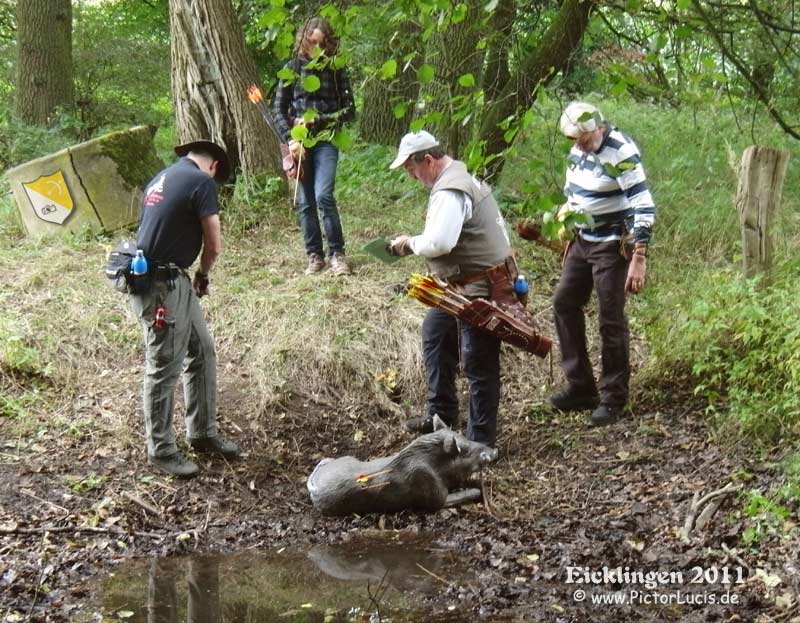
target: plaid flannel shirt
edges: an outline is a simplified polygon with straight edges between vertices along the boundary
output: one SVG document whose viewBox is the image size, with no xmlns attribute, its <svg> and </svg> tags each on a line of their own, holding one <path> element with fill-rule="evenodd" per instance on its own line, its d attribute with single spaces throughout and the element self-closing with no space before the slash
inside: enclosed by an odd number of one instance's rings
<svg viewBox="0 0 800 623">
<path fill-rule="evenodd" d="M 309 129 L 315 134 L 328 129 L 336 129 L 344 123 L 355 119 L 355 106 L 350 81 L 345 69 L 335 70 L 329 67 L 306 70 L 309 59 L 297 58 L 286 63 L 285 67 L 299 75 L 294 80 L 288 81 L 280 80 L 274 92 L 271 108 L 278 130 L 286 141 L 290 140 L 290 132 L 295 118 L 302 117 L 307 110 L 316 110 L 316 123 Z M 303 81 L 308 75 L 313 75 L 320 79 L 320 88 L 313 92 L 307 92 L 303 87 Z"/>
</svg>

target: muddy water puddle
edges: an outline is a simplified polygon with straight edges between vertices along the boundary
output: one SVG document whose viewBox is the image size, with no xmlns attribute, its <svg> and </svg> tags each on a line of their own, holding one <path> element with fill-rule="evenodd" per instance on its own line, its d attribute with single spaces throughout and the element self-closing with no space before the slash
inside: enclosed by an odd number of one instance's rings
<svg viewBox="0 0 800 623">
<path fill-rule="evenodd" d="M 387 538 L 359 537 L 346 544 L 329 546 L 313 546 L 307 549 L 281 549 L 224 556 L 172 557 L 141 561 L 117 567 L 91 589 L 92 599 L 84 620 L 114 620 L 135 623 L 247 623 L 258 622 L 319 623 L 406 623 L 439 622 L 458 623 L 471 620 L 469 613 L 459 609 L 457 593 L 447 587 L 469 583 L 474 576 L 451 550 L 423 537 L 395 537 Z"/>
</svg>

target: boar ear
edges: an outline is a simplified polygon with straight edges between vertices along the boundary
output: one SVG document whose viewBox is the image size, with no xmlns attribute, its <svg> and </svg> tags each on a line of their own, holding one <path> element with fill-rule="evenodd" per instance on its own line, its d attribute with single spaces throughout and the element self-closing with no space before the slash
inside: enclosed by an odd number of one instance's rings
<svg viewBox="0 0 800 623">
<path fill-rule="evenodd" d="M 449 428 L 438 415 L 439 414 L 434 414 L 433 419 L 433 432 L 444 429 L 449 429 Z"/>
<path fill-rule="evenodd" d="M 446 455 L 452 455 L 458 453 L 460 453 L 460 449 L 454 436 L 452 435 L 446 435 L 443 439 L 443 449 Z"/>
</svg>

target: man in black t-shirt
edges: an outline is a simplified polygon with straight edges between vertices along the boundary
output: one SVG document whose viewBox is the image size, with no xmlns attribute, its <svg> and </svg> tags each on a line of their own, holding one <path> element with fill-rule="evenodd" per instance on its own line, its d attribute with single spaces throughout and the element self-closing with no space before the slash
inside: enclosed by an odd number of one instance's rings
<svg viewBox="0 0 800 623">
<path fill-rule="evenodd" d="M 145 294 L 131 294 L 131 306 L 143 329 L 146 353 L 144 388 L 144 412 L 149 462 L 175 476 L 190 477 L 198 474 L 199 466 L 184 457 L 177 447 L 173 427 L 174 390 L 182 371 L 186 408 L 186 433 L 190 446 L 198 452 L 210 452 L 233 458 L 241 453 L 237 445 L 219 437 L 216 419 L 216 357 L 213 339 L 209 332 L 198 298 L 208 294 L 208 275 L 221 250 L 221 231 L 216 182 L 224 182 L 230 174 L 230 164 L 225 150 L 211 141 L 195 141 L 174 148 L 181 160 L 155 176 L 146 188 L 142 205 L 137 244 L 147 260 L 152 286 Z M 201 265 L 190 282 L 187 270 L 199 256 Z"/>
</svg>

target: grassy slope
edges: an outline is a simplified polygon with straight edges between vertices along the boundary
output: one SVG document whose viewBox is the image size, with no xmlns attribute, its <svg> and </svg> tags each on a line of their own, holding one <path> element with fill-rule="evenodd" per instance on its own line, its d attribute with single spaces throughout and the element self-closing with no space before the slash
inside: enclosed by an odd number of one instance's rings
<svg viewBox="0 0 800 623">
<path fill-rule="evenodd" d="M 84 236 L 41 243 L 24 239 L 6 217 L 0 230 L 0 438 L 6 440 L 8 466 L 3 476 L 16 486 L 20 473 L 37 496 L 59 503 L 41 508 L 36 500 L 8 486 L 3 495 L 7 521 L 33 525 L 63 519 L 60 508 L 67 506 L 76 525 L 103 521 L 102 513 L 120 515 L 126 531 L 142 525 L 142 510 L 119 496 L 130 489 L 164 509 L 167 526 L 197 526 L 208 520 L 212 501 L 215 521 L 238 531 L 231 547 L 264 547 L 262 537 L 284 545 L 286 521 L 319 536 L 338 525 L 310 514 L 303 483 L 313 464 L 323 456 L 388 454 L 407 442 L 396 426 L 403 415 L 418 412 L 424 401 L 418 330 L 425 309 L 393 294 L 393 287 L 423 265 L 412 258 L 387 268 L 357 252 L 373 236 L 420 230 L 426 192 L 397 172 L 386 171 L 392 150 L 370 147 L 343 156 L 338 193 L 355 275 L 341 280 L 327 274 L 305 277 L 301 238 L 289 205 L 253 183 L 241 186 L 225 213 L 225 249 L 204 304 L 218 345 L 223 428 L 243 444 L 250 457 L 236 465 L 204 464 L 204 476 L 184 484 L 153 475 L 144 461 L 140 392 L 142 356 L 138 326 L 128 317 L 124 298 L 107 287 L 101 272 L 106 241 Z M 636 415 L 627 427 L 587 431 L 582 415 L 556 416 L 541 406 L 549 387 L 547 363 L 508 348 L 504 355 L 504 396 L 501 408 L 501 466 L 491 473 L 490 488 L 502 521 L 467 508 L 459 525 L 447 511 L 422 520 L 432 532 L 463 534 L 483 570 L 497 552 L 513 561 L 524 552 L 541 554 L 542 570 L 562 568 L 564 559 L 639 568 L 642 544 L 658 561 L 692 561 L 702 542 L 712 548 L 741 531 L 737 548 L 753 568 L 781 570 L 796 550 L 796 532 L 776 502 L 779 479 L 769 467 L 726 456 L 710 443 L 688 392 L 676 394 L 655 368 L 647 391 L 642 392 L 642 365 L 673 336 L 654 326 L 678 317 L 679 305 L 702 294 L 700 272 L 735 262 L 738 239 L 732 205 L 736 177 L 727 165 L 726 137 L 731 139 L 732 122 L 721 114 L 702 114 L 697 132 L 686 119 L 648 107 L 604 106 L 641 144 L 658 202 L 660 225 L 651 263 L 652 282 L 646 294 L 631 301 L 630 312 L 634 334 Z M 689 549 L 676 536 L 692 494 L 713 490 L 728 482 L 747 483 L 743 492 Z M 542 325 L 551 332 L 549 296 L 558 275 L 557 257 L 515 240 L 522 267 L 533 280 L 532 304 Z M 541 579 L 537 566 L 528 560 L 486 574 L 513 588 L 520 573 Z M 527 156 L 546 161 L 553 114 L 526 142 Z M 8 549 L 20 568 L 36 569 L 37 548 L 21 541 Z M 500 185 L 506 191 L 531 174 L 521 156 L 511 162 Z M 537 580 L 541 593 L 509 598 L 514 607 L 549 603 L 551 587 Z M 796 212 L 797 176 L 792 168 L 785 192 L 785 212 Z M 521 534 L 499 549 L 480 536 L 484 526 L 490 534 Z M 406 528 L 417 520 L 405 516 L 387 519 L 386 527 Z M 781 252 L 794 249 L 790 214 Z M 40 572 L 31 573 L 27 595 L 37 595 Z M 100 548 L 77 550 L 84 560 L 98 560 Z M 552 185 L 561 183 L 560 156 L 555 155 Z M 556 599 L 572 608 L 564 585 Z M 737 138 L 731 149 L 736 154 L 749 141 Z M 799 489 L 784 488 L 784 497 L 800 497 Z M 789 471 L 800 482 L 800 460 Z M 140 556 L 149 550 L 140 544 L 130 550 Z M 669 119 L 672 131 L 656 131 Z M 357 525 L 373 526 L 369 517 Z"/>
<path fill-rule="evenodd" d="M 223 391 L 242 397 L 238 416 L 257 419 L 264 409 L 282 409 L 298 400 L 376 417 L 418 412 L 423 402 L 423 383 L 418 334 L 424 308 L 392 292 L 412 271 L 424 269 L 419 259 L 409 259 L 386 268 L 358 251 L 374 236 L 421 230 L 426 191 L 399 173 L 386 170 L 392 150 L 379 147 L 358 148 L 341 159 L 338 193 L 354 276 L 337 280 L 329 274 L 305 277 L 301 238 L 288 201 L 253 185 L 242 185 L 226 210 L 226 247 L 212 283 L 213 295 L 204 302 L 218 346 Z M 6 215 L 0 246 L 0 334 L 2 345 L 3 414 L 12 416 L 38 412 L 39 418 L 15 417 L 13 428 L 108 426 L 112 431 L 124 423 L 133 441 L 139 433 L 137 413 L 140 349 L 138 328 L 128 317 L 124 298 L 107 288 L 101 273 L 104 248 L 110 241 L 83 237 L 39 243 L 16 235 Z M 657 237 L 650 265 L 651 284 L 646 294 L 631 302 L 631 325 L 639 337 L 649 331 L 658 339 L 671 339 L 657 319 L 666 318 L 686 299 L 700 296 L 697 275 L 711 267 L 736 263 L 739 244 L 733 199 L 737 179 L 732 164 L 751 138 L 735 131 L 734 119 L 723 109 L 691 115 L 644 106 L 606 102 L 602 106 L 608 117 L 634 136 L 642 150 L 658 207 Z M 499 189 L 513 193 L 524 180 L 539 176 L 545 190 L 557 189 L 563 176 L 561 154 L 566 146 L 553 135 L 555 112 L 545 109 L 517 157 L 510 161 Z M 549 296 L 558 274 L 557 257 L 516 240 L 520 262 L 533 284 L 532 305 L 541 324 L 551 332 Z M 536 410 L 548 388 L 548 364 L 509 350 L 505 359 L 506 396 L 524 396 Z M 779 252 L 785 256 L 795 248 L 798 174 L 792 165 L 785 189 Z M 104 406 L 105 419 L 83 421 L 79 405 L 85 396 Z M 633 349 L 638 368 L 646 354 L 645 342 L 637 340 Z M 763 142 L 786 147 L 788 141 L 772 130 Z M 530 169 L 533 160 L 546 163 L 545 171 Z"/>
</svg>

